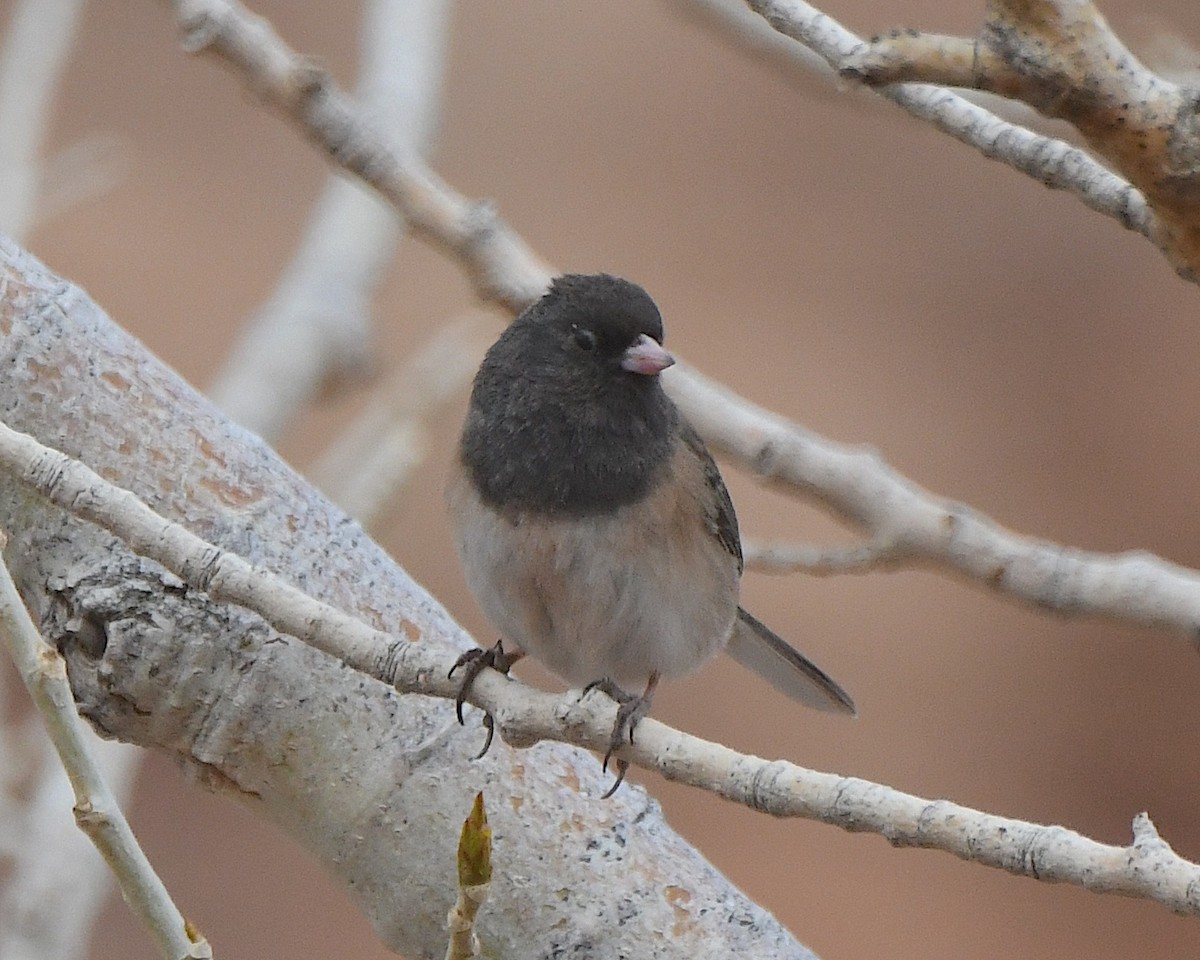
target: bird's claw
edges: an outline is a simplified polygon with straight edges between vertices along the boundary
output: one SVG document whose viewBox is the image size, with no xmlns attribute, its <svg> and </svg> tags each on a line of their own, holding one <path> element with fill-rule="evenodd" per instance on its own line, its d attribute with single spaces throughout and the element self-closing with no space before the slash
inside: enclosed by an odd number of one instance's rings
<svg viewBox="0 0 1200 960">
<path fill-rule="evenodd" d="M 490 667 L 505 675 L 522 656 L 520 652 L 506 653 L 501 639 L 491 649 L 476 648 L 465 652 L 455 661 L 447 676 L 449 680 L 460 668 L 464 671 L 455 698 L 455 710 L 457 719 L 460 725 L 464 725 L 463 708 L 466 697 L 479 674 L 486 668 Z M 486 755 L 492 743 L 494 735 L 494 720 L 490 713 L 485 712 L 484 719 L 487 735 L 483 748 L 473 759 L 479 759 Z"/>
<path fill-rule="evenodd" d="M 486 732 L 486 736 L 484 744 L 480 751 L 471 760 L 478 760 L 483 758 L 489 750 L 493 740 L 495 727 L 494 720 L 491 714 L 485 712 L 483 721 Z"/>
<path fill-rule="evenodd" d="M 585 695 L 593 690 L 601 690 L 619 705 L 610 737 L 608 748 L 603 758 L 602 771 L 607 772 L 609 764 L 617 750 L 624 746 L 627 739 L 630 744 L 634 743 L 634 730 L 639 721 L 647 714 L 651 704 L 650 695 L 636 696 L 625 692 L 610 678 L 602 678 L 587 685 L 584 689 Z M 600 799 L 607 799 L 613 796 L 624 780 L 629 765 L 626 760 L 616 757 L 616 780 Z"/>
</svg>

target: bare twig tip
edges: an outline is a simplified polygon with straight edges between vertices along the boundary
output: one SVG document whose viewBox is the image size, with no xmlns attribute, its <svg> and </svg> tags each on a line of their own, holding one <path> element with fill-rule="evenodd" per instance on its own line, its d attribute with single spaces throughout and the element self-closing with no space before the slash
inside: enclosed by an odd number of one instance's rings
<svg viewBox="0 0 1200 960">
<path fill-rule="evenodd" d="M 306 57 L 301 59 L 293 74 L 293 81 L 298 98 L 312 98 L 320 95 L 330 89 L 332 82 L 327 70 L 319 64 L 316 60 Z"/>
<path fill-rule="evenodd" d="M 203 11 L 193 11 L 179 15 L 180 46 L 187 54 L 199 54 L 215 42 L 221 31 L 221 25 L 218 19 Z"/>
<path fill-rule="evenodd" d="M 1132 832 L 1135 844 L 1143 844 L 1150 841 L 1164 842 L 1147 812 L 1143 811 L 1134 816 L 1132 823 Z"/>
</svg>

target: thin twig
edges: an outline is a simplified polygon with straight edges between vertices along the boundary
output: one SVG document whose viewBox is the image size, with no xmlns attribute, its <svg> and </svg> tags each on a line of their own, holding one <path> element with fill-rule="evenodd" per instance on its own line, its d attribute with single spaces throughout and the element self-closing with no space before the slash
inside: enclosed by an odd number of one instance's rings
<svg viewBox="0 0 1200 960">
<path fill-rule="evenodd" d="M 496 338 L 496 317 L 476 311 L 440 326 L 434 336 L 422 346 L 377 390 L 357 420 L 346 427 L 308 472 L 314 482 L 331 499 L 367 527 L 422 460 L 425 435 L 423 420 L 467 385 L 491 341 Z"/>
<path fill-rule="evenodd" d="M 728 43 L 752 57 L 772 65 L 784 76 L 793 82 L 806 81 L 804 89 L 834 95 L 836 74 L 819 54 L 772 29 L 740 0 L 670 0 L 669 5 L 680 13 L 705 26 Z"/>
<path fill-rule="evenodd" d="M 1049 187 L 1066 191 L 1094 210 L 1113 218 L 1126 227 L 1152 239 L 1156 220 L 1137 189 L 1105 168 L 1084 151 L 1056 139 L 1040 135 L 1020 126 L 1003 120 L 987 110 L 942 87 L 923 84 L 895 84 L 875 88 L 877 93 L 989 158 L 1005 163 Z M 865 41 L 824 13 L 802 0 L 746 0 L 747 5 L 779 32 L 794 39 L 822 56 L 834 70 L 843 73 L 850 60 L 868 47 Z"/>
<path fill-rule="evenodd" d="M 6 566 L 0 562 L 0 631 L 4 634 L 16 666 L 37 707 L 68 776 L 75 795 L 75 819 L 111 867 L 127 903 L 156 940 L 161 954 L 168 960 L 212 957 L 212 950 L 204 939 L 181 915 L 136 840 L 86 743 L 84 723 L 78 715 L 62 658 L 43 641 L 20 598 Z M 0 548 L 5 536 L 0 532 Z"/>
<path fill-rule="evenodd" d="M 1181 630 L 1191 639 L 1200 636 L 1200 576 L 1144 553 L 1111 556 L 1075 550 L 1013 534 L 986 517 L 931 494 L 890 468 L 876 453 L 848 448 L 813 435 L 681 365 L 667 372 L 667 389 L 704 437 L 789 489 L 819 500 L 872 539 L 893 540 L 910 563 L 945 567 L 1017 599 L 1063 613 L 1088 614 Z M 406 216 L 414 233 L 455 258 L 471 277 L 480 296 L 517 312 L 543 291 L 551 272 L 487 204 L 473 203 L 458 195 L 413 157 L 395 157 L 325 76 L 287 47 L 263 19 L 252 17 L 230 0 L 178 0 L 175 4 L 190 49 L 209 51 L 240 71 L 249 87 L 282 112 L 336 162 L 379 189 Z M 1069 148 L 1069 153 L 1049 151 L 1057 159 L 1042 171 L 1082 171 L 1050 185 L 1073 185 L 1081 198 L 1140 230 L 1148 223 L 1140 196 L 1081 152 Z M 780 1 L 755 5 L 776 27 L 794 34 L 824 55 L 841 58 L 862 42 L 805 3 Z M 953 126 L 964 134 L 986 120 L 1008 141 L 1014 128 L 946 91 L 903 86 L 883 89 L 915 110 L 951 109 L 948 116 L 976 118 Z M 1043 146 L 1057 143 L 1036 137 Z"/>
<path fill-rule="evenodd" d="M 1178 856 L 1158 835 L 1144 815 L 1136 821 L 1133 843 L 1124 847 L 1104 845 L 1061 827 L 1038 825 L 992 815 L 944 801 L 930 801 L 863 780 L 809 770 L 784 761 L 766 761 L 690 736 L 647 717 L 639 724 L 637 743 L 622 749 L 621 755 L 640 766 L 773 815 L 816 819 L 848 830 L 878 832 L 896 845 L 937 849 L 1022 876 L 1155 901 L 1178 913 L 1200 917 L 1200 867 Z M 312 598 L 295 587 L 162 518 L 131 493 L 105 481 L 86 466 L 38 443 L 35 439 L 0 425 L 0 467 L 56 506 L 112 532 L 136 552 L 159 562 L 195 590 L 204 591 L 213 601 L 232 603 L 256 612 L 281 633 L 289 634 L 402 691 L 452 699 L 458 692 L 458 683 L 447 676 L 455 652 L 390 636 Z M 503 738 L 519 747 L 549 738 L 603 751 L 609 743 L 615 708 L 608 698 L 573 691 L 557 697 L 485 670 L 472 686 L 467 700 L 491 714 Z"/>
<path fill-rule="evenodd" d="M 79 956 L 81 945 L 87 943 L 112 891 L 112 873 L 83 831 L 66 829 L 73 800 L 71 786 L 55 748 L 36 718 L 29 718 L 28 740 L 39 755 L 36 784 L 22 798 L 25 803 L 5 815 L 3 825 L 11 856 L 11 871 L 7 874 L 0 903 L 0 958 L 36 957 L 42 960 L 65 960 Z M 99 738 L 85 723 L 79 731 L 119 806 L 129 803 L 143 751 L 127 743 Z"/>
<path fill-rule="evenodd" d="M 245 328 L 208 393 L 234 419 L 269 440 L 275 440 L 298 411 L 322 389 L 351 383 L 370 367 L 371 299 L 386 266 L 394 259 L 404 226 L 393 209 L 360 183 L 332 174 L 311 214 L 297 251 L 282 273 L 272 294 Z M 372 0 L 363 10 L 358 108 L 378 125 L 382 143 L 395 152 L 418 155 L 427 149 L 436 121 L 450 0 Z"/>
</svg>

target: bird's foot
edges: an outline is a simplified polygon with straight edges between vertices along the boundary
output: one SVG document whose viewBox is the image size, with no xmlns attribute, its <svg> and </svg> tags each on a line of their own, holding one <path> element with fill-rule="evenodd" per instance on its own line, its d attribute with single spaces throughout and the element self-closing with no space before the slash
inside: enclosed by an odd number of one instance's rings
<svg viewBox="0 0 1200 960">
<path fill-rule="evenodd" d="M 455 699 L 456 716 L 460 725 L 464 725 L 463 704 L 475 680 L 484 669 L 489 667 L 507 676 L 512 666 L 524 656 L 521 650 L 506 652 L 503 647 L 503 640 L 498 640 L 491 649 L 476 648 L 465 652 L 458 658 L 448 674 L 449 679 L 461 668 L 463 673 Z M 484 725 L 487 732 L 485 742 L 481 751 L 472 759 L 480 759 L 489 751 L 494 735 L 494 721 L 492 715 L 484 711 Z"/>
<path fill-rule="evenodd" d="M 623 746 L 627 740 L 631 745 L 634 741 L 634 728 L 649 711 L 658 679 L 656 674 L 651 677 L 643 694 L 639 696 L 630 694 L 621 689 L 611 678 L 603 678 L 588 684 L 584 689 L 584 695 L 596 689 L 602 691 L 619 705 L 601 770 L 606 772 L 615 752 Z M 629 766 L 627 761 L 619 757 L 616 760 L 616 779 L 612 786 L 603 794 L 601 800 L 612 796 L 623 782 Z"/>
</svg>

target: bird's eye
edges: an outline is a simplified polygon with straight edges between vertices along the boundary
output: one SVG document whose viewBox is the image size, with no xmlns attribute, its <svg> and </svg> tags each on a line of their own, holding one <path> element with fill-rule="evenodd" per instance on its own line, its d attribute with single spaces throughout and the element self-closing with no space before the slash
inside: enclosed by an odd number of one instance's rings
<svg viewBox="0 0 1200 960">
<path fill-rule="evenodd" d="M 585 351 L 590 352 L 596 348 L 597 344 L 597 338 L 593 332 L 583 328 L 573 327 L 573 338 L 576 346 Z"/>
</svg>

